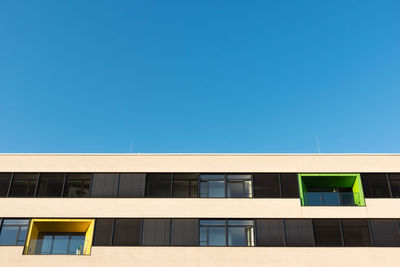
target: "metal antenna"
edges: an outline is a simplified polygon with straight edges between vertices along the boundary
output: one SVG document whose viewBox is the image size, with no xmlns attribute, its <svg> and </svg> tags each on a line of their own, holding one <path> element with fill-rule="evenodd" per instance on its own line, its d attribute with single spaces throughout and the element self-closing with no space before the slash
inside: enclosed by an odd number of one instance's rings
<svg viewBox="0 0 400 267">
<path fill-rule="evenodd" d="M 320 153 L 319 138 L 319 136 L 317 132 L 316 137 L 317 149 L 318 153 Z"/>
<path fill-rule="evenodd" d="M 131 139 L 130 146 L 129 153 L 132 153 L 133 147 L 133 139 Z"/>
</svg>

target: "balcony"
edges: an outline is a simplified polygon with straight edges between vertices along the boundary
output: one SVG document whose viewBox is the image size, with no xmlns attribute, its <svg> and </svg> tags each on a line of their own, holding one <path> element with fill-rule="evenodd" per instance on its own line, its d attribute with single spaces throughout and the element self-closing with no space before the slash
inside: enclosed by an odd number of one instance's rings
<svg viewBox="0 0 400 267">
<path fill-rule="evenodd" d="M 361 198 L 361 194 L 357 193 L 349 192 L 307 192 L 304 196 L 304 206 L 358 206 L 357 203 L 360 198 Z"/>
</svg>

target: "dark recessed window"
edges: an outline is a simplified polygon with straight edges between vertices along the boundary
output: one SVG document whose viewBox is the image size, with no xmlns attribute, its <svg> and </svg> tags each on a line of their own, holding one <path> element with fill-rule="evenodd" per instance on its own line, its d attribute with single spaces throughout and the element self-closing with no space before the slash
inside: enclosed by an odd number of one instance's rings
<svg viewBox="0 0 400 267">
<path fill-rule="evenodd" d="M 65 173 L 41 173 L 39 179 L 39 184 L 37 194 L 38 197 L 61 197 L 62 195 L 62 191 L 65 177 Z"/>
<path fill-rule="evenodd" d="M 13 179 L 10 190 L 9 197 L 34 197 L 36 187 L 38 179 L 38 173 L 15 173 Z"/>
<path fill-rule="evenodd" d="M 141 219 L 115 219 L 115 221 L 113 243 L 114 246 L 138 246 L 140 243 L 141 221 Z"/>
<path fill-rule="evenodd" d="M 299 194 L 298 175 L 295 173 L 282 173 L 280 176 L 281 184 L 282 198 L 299 198 Z"/>
<path fill-rule="evenodd" d="M 313 219 L 313 224 L 315 243 L 316 246 L 323 246 L 327 247 L 336 246 L 342 246 L 342 239 L 340 227 L 340 223 L 338 219 Z"/>
<path fill-rule="evenodd" d="M 111 246 L 112 244 L 112 238 L 113 224 L 114 220 L 112 219 L 96 219 L 95 224 L 95 228 L 93 241 L 93 245 L 96 246 Z"/>
<path fill-rule="evenodd" d="M 171 245 L 174 246 L 198 246 L 198 238 L 199 220 L 197 219 L 172 219 L 171 232 Z"/>
<path fill-rule="evenodd" d="M 389 186 L 387 178 L 385 173 L 363 173 L 361 175 L 363 187 L 363 190 L 365 198 L 388 198 L 390 197 Z"/>
<path fill-rule="evenodd" d="M 371 225 L 371 229 L 372 233 L 374 246 L 385 246 L 389 247 L 396 246 L 400 246 L 400 239 L 399 224 L 397 220 L 393 219 L 371 219 L 370 221 Z"/>
<path fill-rule="evenodd" d="M 11 178 L 11 173 L 0 173 L 0 197 L 6 197 L 8 192 L 9 187 Z"/>
<path fill-rule="evenodd" d="M 200 220 L 200 225 L 199 242 L 200 246 L 226 246 L 226 229 L 225 220 L 217 219 L 215 220 Z"/>
<path fill-rule="evenodd" d="M 63 196 L 66 197 L 89 197 L 89 193 L 91 181 L 91 174 L 89 173 L 68 173 L 64 190 L 64 192 Z"/>
<path fill-rule="evenodd" d="M 252 198 L 253 196 L 251 177 L 251 174 L 228 174 L 227 177 L 227 197 L 230 198 Z"/>
<path fill-rule="evenodd" d="M 277 173 L 257 173 L 253 175 L 254 185 L 254 197 L 257 198 L 279 198 L 280 196 L 280 187 L 279 174 Z"/>
<path fill-rule="evenodd" d="M 170 219 L 143 219 L 143 227 L 142 240 L 141 244 L 147 246 L 168 246 L 169 244 L 170 226 Z"/>
<path fill-rule="evenodd" d="M 257 242 L 258 246 L 285 246 L 285 241 L 284 228 L 283 219 L 258 219 L 256 220 L 257 230 Z"/>
<path fill-rule="evenodd" d="M 371 241 L 369 228 L 368 221 L 367 219 L 342 219 L 342 227 L 344 243 L 344 246 L 351 246 L 355 247 L 372 246 Z"/>
<path fill-rule="evenodd" d="M 146 174 L 144 173 L 121 173 L 120 175 L 119 190 L 118 197 L 125 198 L 143 198 L 145 194 Z"/>
<path fill-rule="evenodd" d="M 286 238 L 287 246 L 298 247 L 310 247 L 314 246 L 314 238 L 312 220 L 310 219 L 285 219 Z"/>
<path fill-rule="evenodd" d="M 400 173 L 389 173 L 388 175 L 391 189 L 392 195 L 392 197 L 397 198 L 399 198 L 400 196 Z"/>
<path fill-rule="evenodd" d="M 117 197 L 117 193 L 119 180 L 119 174 L 117 173 L 94 173 L 93 178 L 91 190 L 91 197 L 109 197 L 107 198 Z"/>
<path fill-rule="evenodd" d="M 28 228 L 29 220 L 25 219 L 21 220 L 22 219 L 3 219 L 0 234 L 0 245 L 7 245 L 11 246 L 16 245 L 24 245 L 27 233 Z"/>
<path fill-rule="evenodd" d="M 197 174 L 189 173 L 176 173 L 178 174 L 174 174 L 173 181 L 173 197 L 184 198 L 193 198 L 198 197 L 198 176 Z"/>
<path fill-rule="evenodd" d="M 200 175 L 200 197 L 203 198 L 221 198 L 225 197 L 225 180 L 224 182 L 225 175 L 221 174 L 202 174 L 204 175 Z"/>
<path fill-rule="evenodd" d="M 157 198 L 167 198 L 171 197 L 171 184 L 172 174 L 170 173 L 148 173 L 146 177 L 146 197 Z"/>
<path fill-rule="evenodd" d="M 231 219 L 233 220 L 228 220 L 228 246 L 254 246 L 255 244 L 254 231 L 254 222 L 253 220 L 249 220 Z"/>
</svg>

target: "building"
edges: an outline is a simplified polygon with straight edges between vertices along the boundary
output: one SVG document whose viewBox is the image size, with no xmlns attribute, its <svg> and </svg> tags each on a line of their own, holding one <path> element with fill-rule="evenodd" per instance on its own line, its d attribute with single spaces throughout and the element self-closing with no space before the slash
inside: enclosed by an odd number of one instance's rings
<svg viewBox="0 0 400 267">
<path fill-rule="evenodd" d="M 400 186 L 400 154 L 0 154 L 0 266 L 175 266 L 272 266 L 276 267 L 285 266 L 400 266 Z"/>
</svg>

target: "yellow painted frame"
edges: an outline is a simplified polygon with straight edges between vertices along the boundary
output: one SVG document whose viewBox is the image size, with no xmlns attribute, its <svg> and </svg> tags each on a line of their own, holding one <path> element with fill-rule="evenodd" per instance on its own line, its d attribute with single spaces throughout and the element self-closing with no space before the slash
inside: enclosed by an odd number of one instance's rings
<svg viewBox="0 0 400 267">
<path fill-rule="evenodd" d="M 35 254 L 36 244 L 36 240 L 40 232 L 76 232 L 85 233 L 85 241 L 83 251 L 80 255 L 90 255 L 91 251 L 95 220 L 93 219 L 32 219 L 30 223 L 29 231 L 28 232 L 23 254 L 28 255 Z"/>
</svg>

